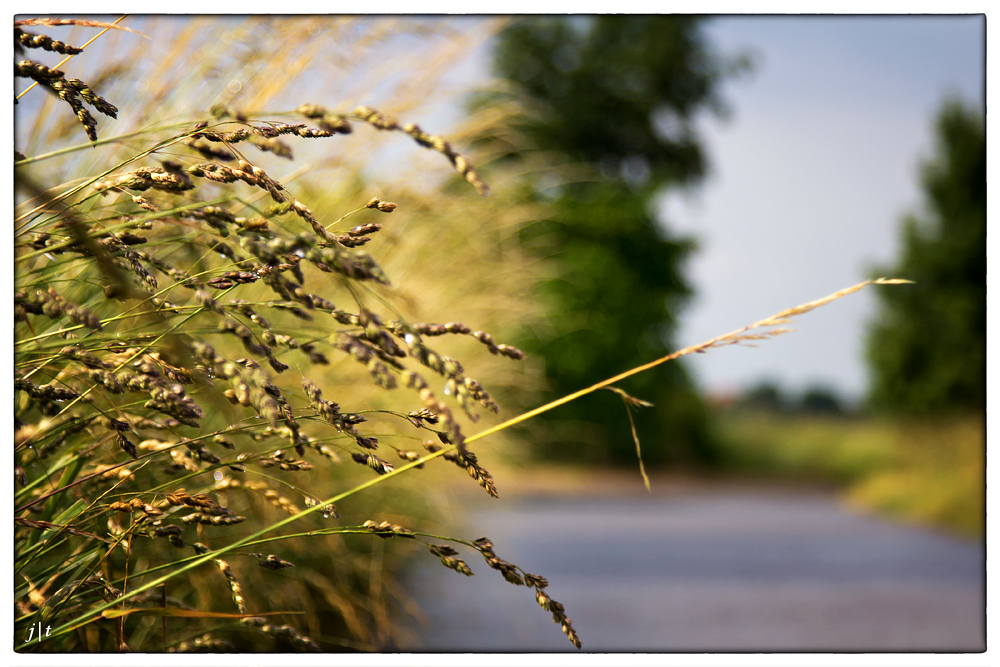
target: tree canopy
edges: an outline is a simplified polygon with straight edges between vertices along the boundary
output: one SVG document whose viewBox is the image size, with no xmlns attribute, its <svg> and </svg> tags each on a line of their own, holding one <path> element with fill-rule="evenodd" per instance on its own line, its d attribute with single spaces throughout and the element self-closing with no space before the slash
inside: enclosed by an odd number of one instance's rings
<svg viewBox="0 0 1000 667">
<path fill-rule="evenodd" d="M 895 267 L 881 270 L 883 274 L 914 280 L 916 284 L 880 291 L 881 309 L 878 320 L 871 328 L 867 349 L 873 376 L 870 398 L 874 407 L 898 413 L 932 414 L 986 408 L 986 145 L 984 117 L 977 111 L 954 101 L 946 103 L 937 120 L 937 147 L 935 156 L 923 165 L 922 182 L 926 200 L 923 212 L 905 217 L 902 228 L 902 253 Z"/>
<path fill-rule="evenodd" d="M 550 153 L 565 164 L 590 165 L 593 169 L 585 178 L 565 178 L 547 192 L 538 187 L 535 196 L 551 198 L 553 214 L 522 229 L 522 242 L 556 267 L 556 276 L 539 287 L 551 315 L 548 330 L 529 331 L 520 344 L 543 357 L 551 396 L 563 395 L 670 352 L 679 310 L 691 293 L 682 268 L 695 244 L 672 235 L 656 209 L 655 199 L 665 188 L 692 185 L 705 175 L 706 161 L 692 119 L 704 111 L 725 112 L 718 94 L 719 84 L 743 65 L 714 54 L 701 29 L 703 19 L 687 16 L 602 16 L 588 17 L 529 18 L 514 23 L 500 35 L 495 53 L 495 68 L 533 108 L 516 127 L 536 149 Z M 655 404 L 654 412 L 636 417 L 645 461 L 704 460 L 711 456 L 705 429 L 705 409 L 682 365 L 669 364 L 624 382 L 620 388 Z M 548 439 L 539 446 L 550 456 L 569 459 L 634 461 L 635 449 L 624 408 L 603 391 L 550 413 Z"/>
</svg>

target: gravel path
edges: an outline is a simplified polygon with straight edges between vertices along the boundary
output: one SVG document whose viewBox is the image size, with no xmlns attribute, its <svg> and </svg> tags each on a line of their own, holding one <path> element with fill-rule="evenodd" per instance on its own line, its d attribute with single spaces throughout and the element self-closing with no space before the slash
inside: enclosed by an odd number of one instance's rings
<svg viewBox="0 0 1000 667">
<path fill-rule="evenodd" d="M 896 525 L 852 511 L 829 495 L 796 491 L 709 488 L 665 495 L 530 497 L 470 508 L 466 537 L 490 536 L 500 557 L 550 579 L 549 595 L 564 604 L 586 652 L 835 651 L 982 651 L 985 647 L 985 553 L 983 545 L 912 527 Z M 464 577 L 427 558 L 410 580 L 410 589 L 428 616 L 419 631 L 427 652 L 576 652 L 527 588 L 511 586 L 474 554 L 462 554 L 477 576 Z"/>
</svg>

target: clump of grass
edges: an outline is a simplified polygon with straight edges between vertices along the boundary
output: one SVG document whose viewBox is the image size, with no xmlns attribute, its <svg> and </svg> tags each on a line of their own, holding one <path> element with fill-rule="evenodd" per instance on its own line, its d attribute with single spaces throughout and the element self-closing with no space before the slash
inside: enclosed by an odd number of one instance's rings
<svg viewBox="0 0 1000 667">
<path fill-rule="evenodd" d="M 463 324 L 409 323 L 393 309 L 389 318 L 365 301 L 385 299 L 368 285 L 388 285 L 389 277 L 372 255 L 360 250 L 383 226 L 373 220 L 341 229 L 348 215 L 392 213 L 398 205 L 377 196 L 360 199 L 350 212 L 330 218 L 240 151 L 244 142 L 284 158 L 290 154 L 274 142 L 280 138 L 319 139 L 334 136 L 322 128 L 256 118 L 256 114 L 215 110 L 211 118 L 163 133 L 147 148 L 55 192 L 24 168 L 50 160 L 46 155 L 19 160 L 19 188 L 30 196 L 19 208 L 16 316 L 20 323 L 16 349 L 18 514 L 19 574 L 35 600 L 19 608 L 19 629 L 43 617 L 58 627 L 46 649 L 143 647 L 126 640 L 127 624 L 120 620 L 110 645 L 92 636 L 93 624 L 80 620 L 77 600 L 98 581 L 116 580 L 115 605 L 150 592 L 135 587 L 178 559 L 165 552 L 188 549 L 195 529 L 197 555 L 250 522 L 227 504 L 235 488 L 260 497 L 287 515 L 299 516 L 301 505 L 261 479 L 234 480 L 257 469 L 328 518 L 337 518 L 336 506 L 319 501 L 327 486 L 289 480 L 315 468 L 310 455 L 334 465 L 346 457 L 360 459 L 377 473 L 391 473 L 393 466 L 378 455 L 381 428 L 371 431 L 371 417 L 397 421 L 440 442 L 459 445 L 455 460 L 492 494 L 498 493 L 489 473 L 465 445 L 460 413 L 475 420 L 478 405 L 495 413 L 499 404 L 457 359 L 436 350 L 423 338 L 448 333 L 473 336 L 497 356 L 521 360 L 521 352 Z M 287 386 L 278 377 L 293 367 L 301 374 L 335 365 L 338 356 L 361 364 L 377 387 L 413 390 L 407 408 L 391 410 L 352 401 L 350 410 L 327 400 L 309 379 Z M 485 193 L 485 184 L 468 162 L 441 139 L 404 126 L 421 144 L 444 154 L 463 178 Z M 317 646 L 290 625 L 242 622 L 281 644 L 308 650 Z M 231 589 L 237 614 L 247 613 L 243 589 L 227 561 L 214 558 Z M 356 120 L 391 130 L 384 116 L 368 108 L 339 119 L 340 135 Z M 201 633 L 174 643 L 173 650 L 200 649 L 221 641 Z M 440 376 L 447 402 L 431 389 L 427 374 Z M 254 204 L 246 185 L 272 200 L 266 208 Z M 141 623 L 132 633 L 148 643 L 152 630 Z M 28 42 L 62 48 L 57 40 L 38 36 Z M 349 527 L 317 535 L 365 534 Z M 59 605 L 44 596 L 56 586 L 60 592 Z M 290 563 L 274 553 L 262 564 Z"/>
</svg>

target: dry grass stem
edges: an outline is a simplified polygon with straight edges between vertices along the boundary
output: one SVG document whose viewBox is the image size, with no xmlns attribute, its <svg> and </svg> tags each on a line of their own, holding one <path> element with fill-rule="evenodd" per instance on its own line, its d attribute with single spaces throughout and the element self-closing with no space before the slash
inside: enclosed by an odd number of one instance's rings
<svg viewBox="0 0 1000 667">
<path fill-rule="evenodd" d="M 789 323 L 791 317 L 803 314 L 860 290 L 870 284 L 881 285 L 910 284 L 912 280 L 880 278 L 862 282 L 819 299 L 787 309 L 772 316 L 696 345 L 687 347 L 646 364 L 641 365 L 561 398 L 483 431 L 467 438 L 468 443 L 522 422 L 595 391 L 605 388 L 624 379 L 689 354 L 705 352 L 709 349 L 742 343 L 752 340 L 766 340 L 791 331 L 787 329 L 779 329 L 753 334 L 745 333 L 755 329 Z"/>
</svg>

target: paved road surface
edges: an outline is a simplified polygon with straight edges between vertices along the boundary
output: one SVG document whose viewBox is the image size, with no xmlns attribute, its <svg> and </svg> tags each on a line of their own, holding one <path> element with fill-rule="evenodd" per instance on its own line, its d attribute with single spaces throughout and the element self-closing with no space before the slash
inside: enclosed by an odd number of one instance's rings
<svg viewBox="0 0 1000 667">
<path fill-rule="evenodd" d="M 715 489 L 660 496 L 523 498 L 471 510 L 465 537 L 490 536 L 500 557 L 550 579 L 549 595 L 563 604 L 588 652 L 832 651 L 982 651 L 985 647 L 984 546 L 916 528 L 896 525 L 849 510 L 829 495 L 801 492 Z M 410 589 L 428 616 L 420 632 L 425 650 L 438 652 L 575 651 L 528 589 L 509 585 L 475 553 L 463 554 L 476 576 L 464 577 L 441 566 L 435 558 L 426 559 L 410 581 Z"/>
</svg>

